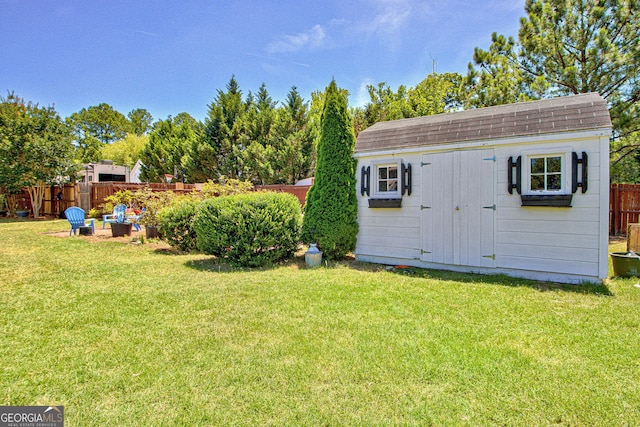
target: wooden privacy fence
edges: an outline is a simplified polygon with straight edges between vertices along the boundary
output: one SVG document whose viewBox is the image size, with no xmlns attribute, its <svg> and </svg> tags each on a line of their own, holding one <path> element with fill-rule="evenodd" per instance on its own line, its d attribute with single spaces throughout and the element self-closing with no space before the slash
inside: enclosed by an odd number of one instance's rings
<svg viewBox="0 0 640 427">
<path fill-rule="evenodd" d="M 609 235 L 623 235 L 627 233 L 627 228 L 628 224 L 636 223 L 640 222 L 640 184 L 611 184 L 610 189 L 610 208 L 609 231 Z"/>
<path fill-rule="evenodd" d="M 159 191 L 171 190 L 180 193 L 188 193 L 199 188 L 198 184 L 189 184 L 175 183 L 169 184 L 157 183 L 141 184 L 109 182 L 107 183 L 93 183 L 89 185 L 81 184 L 68 184 L 61 188 L 54 186 L 50 187 L 45 197 L 43 207 L 41 211 L 43 215 L 58 215 L 70 206 L 79 206 L 87 211 L 101 205 L 106 197 L 120 190 L 129 190 L 134 191 L 146 187 Z M 610 210 L 609 235 L 626 235 L 628 224 L 640 223 L 640 184 L 610 184 Z M 266 190 L 284 192 L 294 194 L 303 206 L 310 186 L 278 185 L 255 186 L 255 190 Z M 31 206 L 26 192 L 20 196 L 24 199 Z"/>
<path fill-rule="evenodd" d="M 104 199 L 117 192 L 123 190 L 135 191 L 147 187 L 155 191 L 172 191 L 179 194 L 184 194 L 200 190 L 203 184 L 161 183 L 148 183 L 142 184 L 118 182 L 95 182 L 87 184 L 67 184 L 62 187 L 52 186 L 47 189 L 40 215 L 61 216 L 65 209 L 71 206 L 79 206 L 87 212 L 93 208 L 98 208 L 104 203 Z M 303 206 L 310 186 L 306 185 L 301 186 L 287 185 L 263 185 L 254 187 L 255 191 L 263 190 L 289 193 L 295 195 Z M 29 209 L 32 209 L 26 189 L 19 197 L 19 202 Z"/>
<path fill-rule="evenodd" d="M 284 192 L 292 194 L 296 196 L 300 202 L 301 206 L 304 206 L 308 190 L 312 186 L 308 185 L 258 185 L 253 188 L 257 191 L 264 190 L 278 192 Z"/>
<path fill-rule="evenodd" d="M 146 187 L 150 188 L 153 191 L 166 191 L 170 190 L 179 194 L 185 194 L 197 189 L 197 184 L 169 183 L 145 183 L 145 184 L 110 182 L 103 182 L 99 183 L 92 183 L 90 186 L 90 204 L 88 208 L 82 207 L 87 211 L 92 208 L 97 208 L 104 203 L 104 199 L 117 192 L 123 190 L 129 190 L 133 192 Z"/>
<path fill-rule="evenodd" d="M 79 204 L 78 195 L 78 186 L 74 184 L 68 184 L 63 186 L 50 186 L 46 188 L 40 213 L 41 216 L 58 216 L 62 217 L 61 214 L 67 208 L 71 206 L 75 206 Z M 27 189 L 24 189 L 18 196 L 18 209 L 26 209 L 34 212 Z"/>
</svg>

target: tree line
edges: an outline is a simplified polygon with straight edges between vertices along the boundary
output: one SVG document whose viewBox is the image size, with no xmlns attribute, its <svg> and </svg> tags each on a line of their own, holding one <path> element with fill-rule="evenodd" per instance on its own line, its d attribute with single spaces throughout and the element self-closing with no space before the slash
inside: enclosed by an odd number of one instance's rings
<svg viewBox="0 0 640 427">
<path fill-rule="evenodd" d="M 611 145 L 611 178 L 613 182 L 640 182 L 640 112 L 637 107 L 640 96 L 640 0 L 526 0 L 517 38 L 494 33 L 489 49 L 476 48 L 466 74 L 433 72 L 415 86 L 392 88 L 385 82 L 368 86 L 370 101 L 364 105 L 347 109 L 356 134 L 377 122 L 587 92 L 598 92 L 608 101 L 614 129 Z M 18 152 L 29 144 L 16 142 L 20 118 L 12 117 L 21 108 L 39 117 L 33 121 L 52 120 L 54 131 L 38 136 L 40 142 L 58 140 L 71 163 L 78 165 L 107 158 L 131 167 L 139 159 L 142 164 L 142 181 L 163 182 L 167 173 L 184 182 L 220 181 L 229 178 L 251 181 L 256 184 L 291 184 L 314 173 L 317 143 L 325 93 L 317 91 L 306 101 L 293 86 L 284 101 L 274 101 L 264 84 L 255 92 L 244 93 L 233 75 L 224 89 L 218 89 L 203 123 L 185 112 L 155 121 L 146 109 L 134 109 L 125 116 L 107 104 L 85 108 L 62 120 L 51 107 L 41 108 L 12 94 L 0 100 L 0 142 L 0 184 L 3 193 L 14 187 L 8 174 L 15 174 Z M 25 139 L 34 136 L 33 130 L 21 134 Z"/>
<path fill-rule="evenodd" d="M 210 106 L 204 124 L 185 112 L 155 122 L 145 109 L 135 109 L 125 116 L 106 104 L 90 107 L 73 114 L 66 119 L 76 150 L 76 161 L 88 164 L 106 158 L 130 167 L 138 160 L 142 162 L 141 180 L 152 182 L 162 182 L 167 174 L 174 176 L 174 181 L 193 182 L 219 181 L 222 177 L 246 180 L 256 184 L 292 184 L 313 174 L 315 154 L 314 142 L 318 131 L 319 116 L 317 103 L 323 98 L 321 93 L 313 94 L 314 106 L 303 99 L 294 85 L 283 102 L 275 102 L 263 83 L 256 93 L 249 92 L 245 97 L 236 79 L 233 75 L 224 90 L 217 90 L 217 94 Z"/>
</svg>

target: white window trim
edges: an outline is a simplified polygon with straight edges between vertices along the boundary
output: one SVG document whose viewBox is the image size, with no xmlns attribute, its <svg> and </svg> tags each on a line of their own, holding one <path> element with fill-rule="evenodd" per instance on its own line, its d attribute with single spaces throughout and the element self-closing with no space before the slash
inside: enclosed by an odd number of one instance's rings
<svg viewBox="0 0 640 427">
<path fill-rule="evenodd" d="M 371 198 L 386 199 L 401 198 L 402 196 L 401 190 L 402 182 L 402 159 L 390 159 L 386 160 L 377 160 L 371 162 Z M 378 168 L 385 166 L 397 166 L 398 180 L 397 187 L 395 191 L 380 192 L 378 189 Z"/>
<path fill-rule="evenodd" d="M 561 147 L 549 150 L 527 150 L 522 152 L 522 195 L 564 195 L 571 194 L 571 182 L 572 176 L 571 172 L 572 166 L 572 147 Z M 544 157 L 561 157 L 561 189 L 553 191 L 547 190 L 531 190 L 531 157 Z"/>
</svg>

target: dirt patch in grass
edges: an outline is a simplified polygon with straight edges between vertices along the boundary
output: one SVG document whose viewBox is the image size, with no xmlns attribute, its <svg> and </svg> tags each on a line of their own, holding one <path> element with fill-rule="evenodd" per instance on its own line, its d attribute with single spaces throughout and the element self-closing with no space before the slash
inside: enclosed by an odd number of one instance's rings
<svg viewBox="0 0 640 427">
<path fill-rule="evenodd" d="M 110 228 L 96 228 L 94 234 L 90 236 L 79 235 L 79 231 L 76 235 L 73 234 L 69 235 L 69 230 L 47 232 L 46 235 L 48 235 L 60 238 L 70 238 L 81 239 L 93 242 L 103 242 L 110 241 L 131 244 L 140 244 L 144 241 L 145 244 L 151 245 L 160 249 L 170 249 L 171 247 L 165 242 L 158 239 L 146 239 L 144 230 L 138 231 L 132 230 L 131 236 L 113 237 Z"/>
<path fill-rule="evenodd" d="M 626 243 L 627 239 L 627 236 L 609 236 L 609 244 L 622 243 Z"/>
</svg>

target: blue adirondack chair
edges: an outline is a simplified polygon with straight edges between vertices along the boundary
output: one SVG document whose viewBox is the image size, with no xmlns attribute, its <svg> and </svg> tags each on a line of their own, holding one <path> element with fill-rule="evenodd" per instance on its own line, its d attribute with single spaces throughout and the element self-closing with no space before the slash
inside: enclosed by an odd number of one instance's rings
<svg viewBox="0 0 640 427">
<path fill-rule="evenodd" d="M 102 228 L 104 229 L 107 223 L 121 222 L 125 222 L 125 214 L 127 207 L 123 204 L 117 204 L 114 208 L 113 213 L 109 214 L 103 215 L 103 221 Z"/>
<path fill-rule="evenodd" d="M 91 227 L 93 234 L 95 231 L 94 222 L 93 218 L 86 222 L 85 219 L 85 212 L 83 209 L 73 206 L 75 207 L 70 207 L 65 210 L 65 215 L 71 226 L 70 235 L 73 233 L 75 235 L 77 230 L 81 227 L 87 226 Z"/>
<path fill-rule="evenodd" d="M 126 217 L 128 222 L 129 221 L 133 221 L 133 227 L 134 227 L 136 231 L 140 231 L 141 229 L 139 222 L 141 217 L 143 216 L 146 211 L 146 208 L 142 208 L 140 214 L 138 215 L 130 215 Z"/>
</svg>

